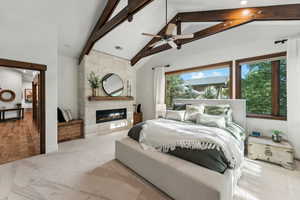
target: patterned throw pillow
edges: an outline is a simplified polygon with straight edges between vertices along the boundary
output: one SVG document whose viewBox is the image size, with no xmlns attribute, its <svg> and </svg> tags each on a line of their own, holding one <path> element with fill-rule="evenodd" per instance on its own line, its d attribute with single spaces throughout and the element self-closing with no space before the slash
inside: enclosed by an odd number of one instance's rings
<svg viewBox="0 0 300 200">
<path fill-rule="evenodd" d="M 206 114 L 210 115 L 219 116 L 225 117 L 227 123 L 232 122 L 232 111 L 230 105 L 205 105 L 204 103 L 203 108 L 203 113 Z"/>
<path fill-rule="evenodd" d="M 203 107 L 199 105 L 187 105 L 186 107 L 185 118 L 184 116 L 184 121 L 189 121 L 196 122 L 197 118 L 197 115 L 203 112 Z"/>
<path fill-rule="evenodd" d="M 169 119 L 179 121 L 183 121 L 184 119 L 185 111 L 179 111 L 175 110 L 177 111 L 173 110 L 167 110 L 166 115 L 166 119 Z"/>
<path fill-rule="evenodd" d="M 205 126 L 221 128 L 223 129 L 226 128 L 226 120 L 224 116 L 210 115 L 199 113 L 197 119 L 197 124 L 205 125 Z"/>
</svg>

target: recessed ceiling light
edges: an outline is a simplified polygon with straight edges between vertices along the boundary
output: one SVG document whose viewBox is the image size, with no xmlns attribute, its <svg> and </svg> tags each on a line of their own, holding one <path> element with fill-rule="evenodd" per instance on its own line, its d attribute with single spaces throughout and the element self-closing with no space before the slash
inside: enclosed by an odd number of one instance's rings
<svg viewBox="0 0 300 200">
<path fill-rule="evenodd" d="M 250 10 L 246 9 L 244 10 L 243 11 L 243 15 L 246 16 L 250 14 Z"/>
<path fill-rule="evenodd" d="M 240 3 L 242 5 L 247 5 L 248 1 L 246 0 L 241 0 Z"/>
<path fill-rule="evenodd" d="M 123 50 L 123 47 L 119 46 L 115 46 L 115 49 L 118 50 Z"/>
</svg>

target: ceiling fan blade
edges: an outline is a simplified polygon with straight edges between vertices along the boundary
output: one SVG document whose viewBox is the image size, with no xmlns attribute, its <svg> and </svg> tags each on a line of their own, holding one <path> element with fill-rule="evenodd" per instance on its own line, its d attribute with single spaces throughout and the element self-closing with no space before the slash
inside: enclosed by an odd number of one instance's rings
<svg viewBox="0 0 300 200">
<path fill-rule="evenodd" d="M 148 46 L 152 48 L 153 47 L 160 46 L 166 43 L 166 41 L 165 40 L 161 40 L 159 41 L 154 43 Z"/>
<path fill-rule="evenodd" d="M 187 39 L 194 38 L 194 34 L 187 34 L 185 35 L 177 35 L 173 36 L 174 41 L 175 40 L 182 39 Z"/>
<path fill-rule="evenodd" d="M 142 35 L 147 36 L 153 37 L 156 38 L 161 38 L 161 36 L 160 35 L 156 35 L 147 33 L 142 33 Z"/>
<path fill-rule="evenodd" d="M 173 48 L 177 48 L 178 47 L 176 43 L 173 41 L 169 41 L 168 44 Z"/>
<path fill-rule="evenodd" d="M 171 23 L 167 26 L 166 33 L 164 34 L 168 35 L 172 35 L 177 26 L 176 25 L 176 24 Z"/>
</svg>

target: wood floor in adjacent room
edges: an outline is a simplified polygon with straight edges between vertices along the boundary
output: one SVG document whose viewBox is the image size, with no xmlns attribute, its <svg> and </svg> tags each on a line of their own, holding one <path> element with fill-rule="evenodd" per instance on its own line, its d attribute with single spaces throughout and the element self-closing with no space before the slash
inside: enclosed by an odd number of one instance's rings
<svg viewBox="0 0 300 200">
<path fill-rule="evenodd" d="M 59 152 L 46 155 L 41 155 L 3 165 L 0 165 L 0 200 L 172 200 L 166 195 L 120 163 L 114 159 L 114 143 L 116 139 L 120 139 L 126 135 L 127 131 L 123 131 L 104 136 L 97 136 L 90 138 L 77 140 L 59 144 Z M 298 200 L 300 195 L 300 178 L 299 163 L 296 171 L 291 171 L 275 165 L 258 161 L 247 160 L 234 200 Z M 202 200 L 200 196 L 198 200 Z"/>
<path fill-rule="evenodd" d="M 26 111 L 23 120 L 15 120 L 4 122 L 0 122 L 0 164 L 2 164 L 26 158 L 33 156 L 38 155 L 40 151 L 40 143 L 39 134 L 33 122 L 32 117 L 32 112 Z"/>
</svg>

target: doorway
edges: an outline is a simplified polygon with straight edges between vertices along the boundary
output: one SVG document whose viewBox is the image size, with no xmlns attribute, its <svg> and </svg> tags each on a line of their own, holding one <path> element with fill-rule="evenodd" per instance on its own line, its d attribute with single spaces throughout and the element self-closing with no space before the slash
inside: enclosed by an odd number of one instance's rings
<svg viewBox="0 0 300 200">
<path fill-rule="evenodd" d="M 45 120 L 45 74 L 47 69 L 46 65 L 4 59 L 0 59 L 0 78 L 3 80 L 0 80 L 0 164 L 22 159 L 36 155 L 46 153 Z"/>
</svg>

